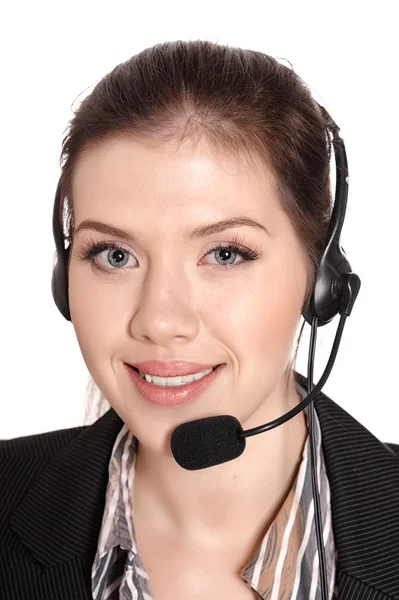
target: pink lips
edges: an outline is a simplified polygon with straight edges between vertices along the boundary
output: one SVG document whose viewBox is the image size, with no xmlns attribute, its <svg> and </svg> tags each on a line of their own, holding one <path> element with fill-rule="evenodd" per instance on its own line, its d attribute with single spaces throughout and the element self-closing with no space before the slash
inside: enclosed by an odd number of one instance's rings
<svg viewBox="0 0 399 600">
<path fill-rule="evenodd" d="M 127 370 L 136 390 L 140 396 L 155 405 L 166 407 L 181 405 L 194 401 L 199 396 L 215 381 L 225 364 L 220 365 L 209 374 L 195 382 L 176 387 L 167 387 L 159 386 L 149 382 L 142 378 L 136 369 L 125 363 Z M 205 370 L 204 365 L 196 365 L 196 372 Z M 140 371 L 142 365 L 146 363 L 140 363 Z"/>
</svg>

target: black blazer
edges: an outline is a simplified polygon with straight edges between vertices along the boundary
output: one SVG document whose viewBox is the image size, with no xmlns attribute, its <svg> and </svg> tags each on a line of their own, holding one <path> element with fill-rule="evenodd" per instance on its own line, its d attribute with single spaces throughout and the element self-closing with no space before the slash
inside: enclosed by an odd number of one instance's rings
<svg viewBox="0 0 399 600">
<path fill-rule="evenodd" d="M 91 426 L 83 426 L 0 441 L 0 600 L 91 600 L 91 567 L 94 560 L 103 514 L 108 477 L 108 465 L 114 442 L 124 421 L 111 409 Z M 338 554 L 337 579 L 339 600 L 378 600 L 399 599 L 399 445 L 384 444 L 342 408 L 321 392 L 314 403 L 321 426 L 323 448 L 330 486 L 334 534 Z M 296 377 L 306 388 L 306 378 L 296 372 Z"/>
</svg>

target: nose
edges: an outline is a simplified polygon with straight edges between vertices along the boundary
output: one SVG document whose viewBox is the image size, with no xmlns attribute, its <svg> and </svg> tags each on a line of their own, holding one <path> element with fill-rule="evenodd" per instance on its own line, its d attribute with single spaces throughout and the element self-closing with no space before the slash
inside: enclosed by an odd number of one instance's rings
<svg viewBox="0 0 399 600">
<path fill-rule="evenodd" d="M 167 269 L 165 267 L 149 271 L 140 289 L 138 302 L 130 323 L 130 332 L 134 339 L 149 343 L 149 341 L 158 346 L 170 347 L 171 344 L 188 342 L 196 338 L 200 329 L 200 318 L 198 312 L 198 298 L 195 300 L 195 292 L 187 277 L 180 273 L 172 272 L 172 266 Z"/>
</svg>

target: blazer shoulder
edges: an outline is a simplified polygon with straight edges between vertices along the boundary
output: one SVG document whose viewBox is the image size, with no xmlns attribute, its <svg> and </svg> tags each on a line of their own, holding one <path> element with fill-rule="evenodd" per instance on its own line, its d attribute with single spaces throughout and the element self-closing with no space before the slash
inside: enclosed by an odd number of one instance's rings
<svg viewBox="0 0 399 600">
<path fill-rule="evenodd" d="M 86 426 L 79 426 L 77 427 L 55 430 L 42 433 L 7 439 L 0 440 L 0 459 L 12 455 L 24 457 L 25 456 L 30 457 L 35 456 L 44 458 L 48 458 L 68 444 L 74 437 L 88 427 Z"/>
<path fill-rule="evenodd" d="M 3 529 L 16 506 L 50 460 L 55 455 L 70 443 L 72 439 L 88 426 L 81 426 L 72 428 L 57 430 L 9 439 L 0 440 L 0 490 L 7 490 L 6 500 L 0 496 L 0 540 Z"/>
<path fill-rule="evenodd" d="M 389 448 L 387 449 L 389 449 L 394 452 L 394 453 L 399 459 L 399 444 L 387 443 L 383 444 Z"/>
</svg>

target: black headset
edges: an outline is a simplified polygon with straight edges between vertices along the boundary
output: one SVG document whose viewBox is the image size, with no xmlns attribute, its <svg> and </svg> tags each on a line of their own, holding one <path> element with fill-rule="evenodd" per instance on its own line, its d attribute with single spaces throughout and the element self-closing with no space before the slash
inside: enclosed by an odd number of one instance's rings
<svg viewBox="0 0 399 600">
<path fill-rule="evenodd" d="M 319 106 L 328 123 L 327 136 L 331 130 L 333 134 L 332 144 L 334 149 L 336 168 L 336 185 L 334 205 L 327 232 L 325 249 L 319 265 L 311 298 L 302 315 L 311 328 L 310 346 L 308 366 L 307 390 L 308 396 L 286 414 L 270 423 L 244 432 L 241 441 L 248 436 L 259 434 L 282 424 L 308 406 L 309 437 L 311 454 L 312 480 L 312 488 L 315 505 L 315 525 L 318 549 L 322 600 L 328 600 L 327 579 L 327 571 L 325 560 L 319 492 L 316 477 L 316 459 L 314 424 L 314 400 L 329 376 L 337 353 L 346 317 L 350 315 L 361 285 L 360 277 L 353 272 L 344 251 L 340 245 L 340 238 L 346 211 L 349 181 L 348 165 L 344 142 L 338 134 L 339 129 L 324 108 Z M 59 180 L 56 192 L 53 213 L 53 230 L 57 253 L 57 260 L 52 277 L 52 292 L 55 303 L 66 320 L 71 321 L 68 294 L 68 268 L 70 245 L 66 248 L 62 227 L 60 184 Z M 317 328 L 330 322 L 339 312 L 341 316 L 329 361 L 323 374 L 315 388 L 313 382 L 313 368 Z M 187 449 L 184 444 L 178 443 L 178 430 L 182 431 L 187 424 L 183 424 L 176 429 L 172 437 L 172 451 L 177 462 L 183 466 Z M 245 442 L 236 454 L 225 460 L 231 460 L 244 450 Z M 178 456 L 179 446 L 182 454 Z"/>
</svg>

